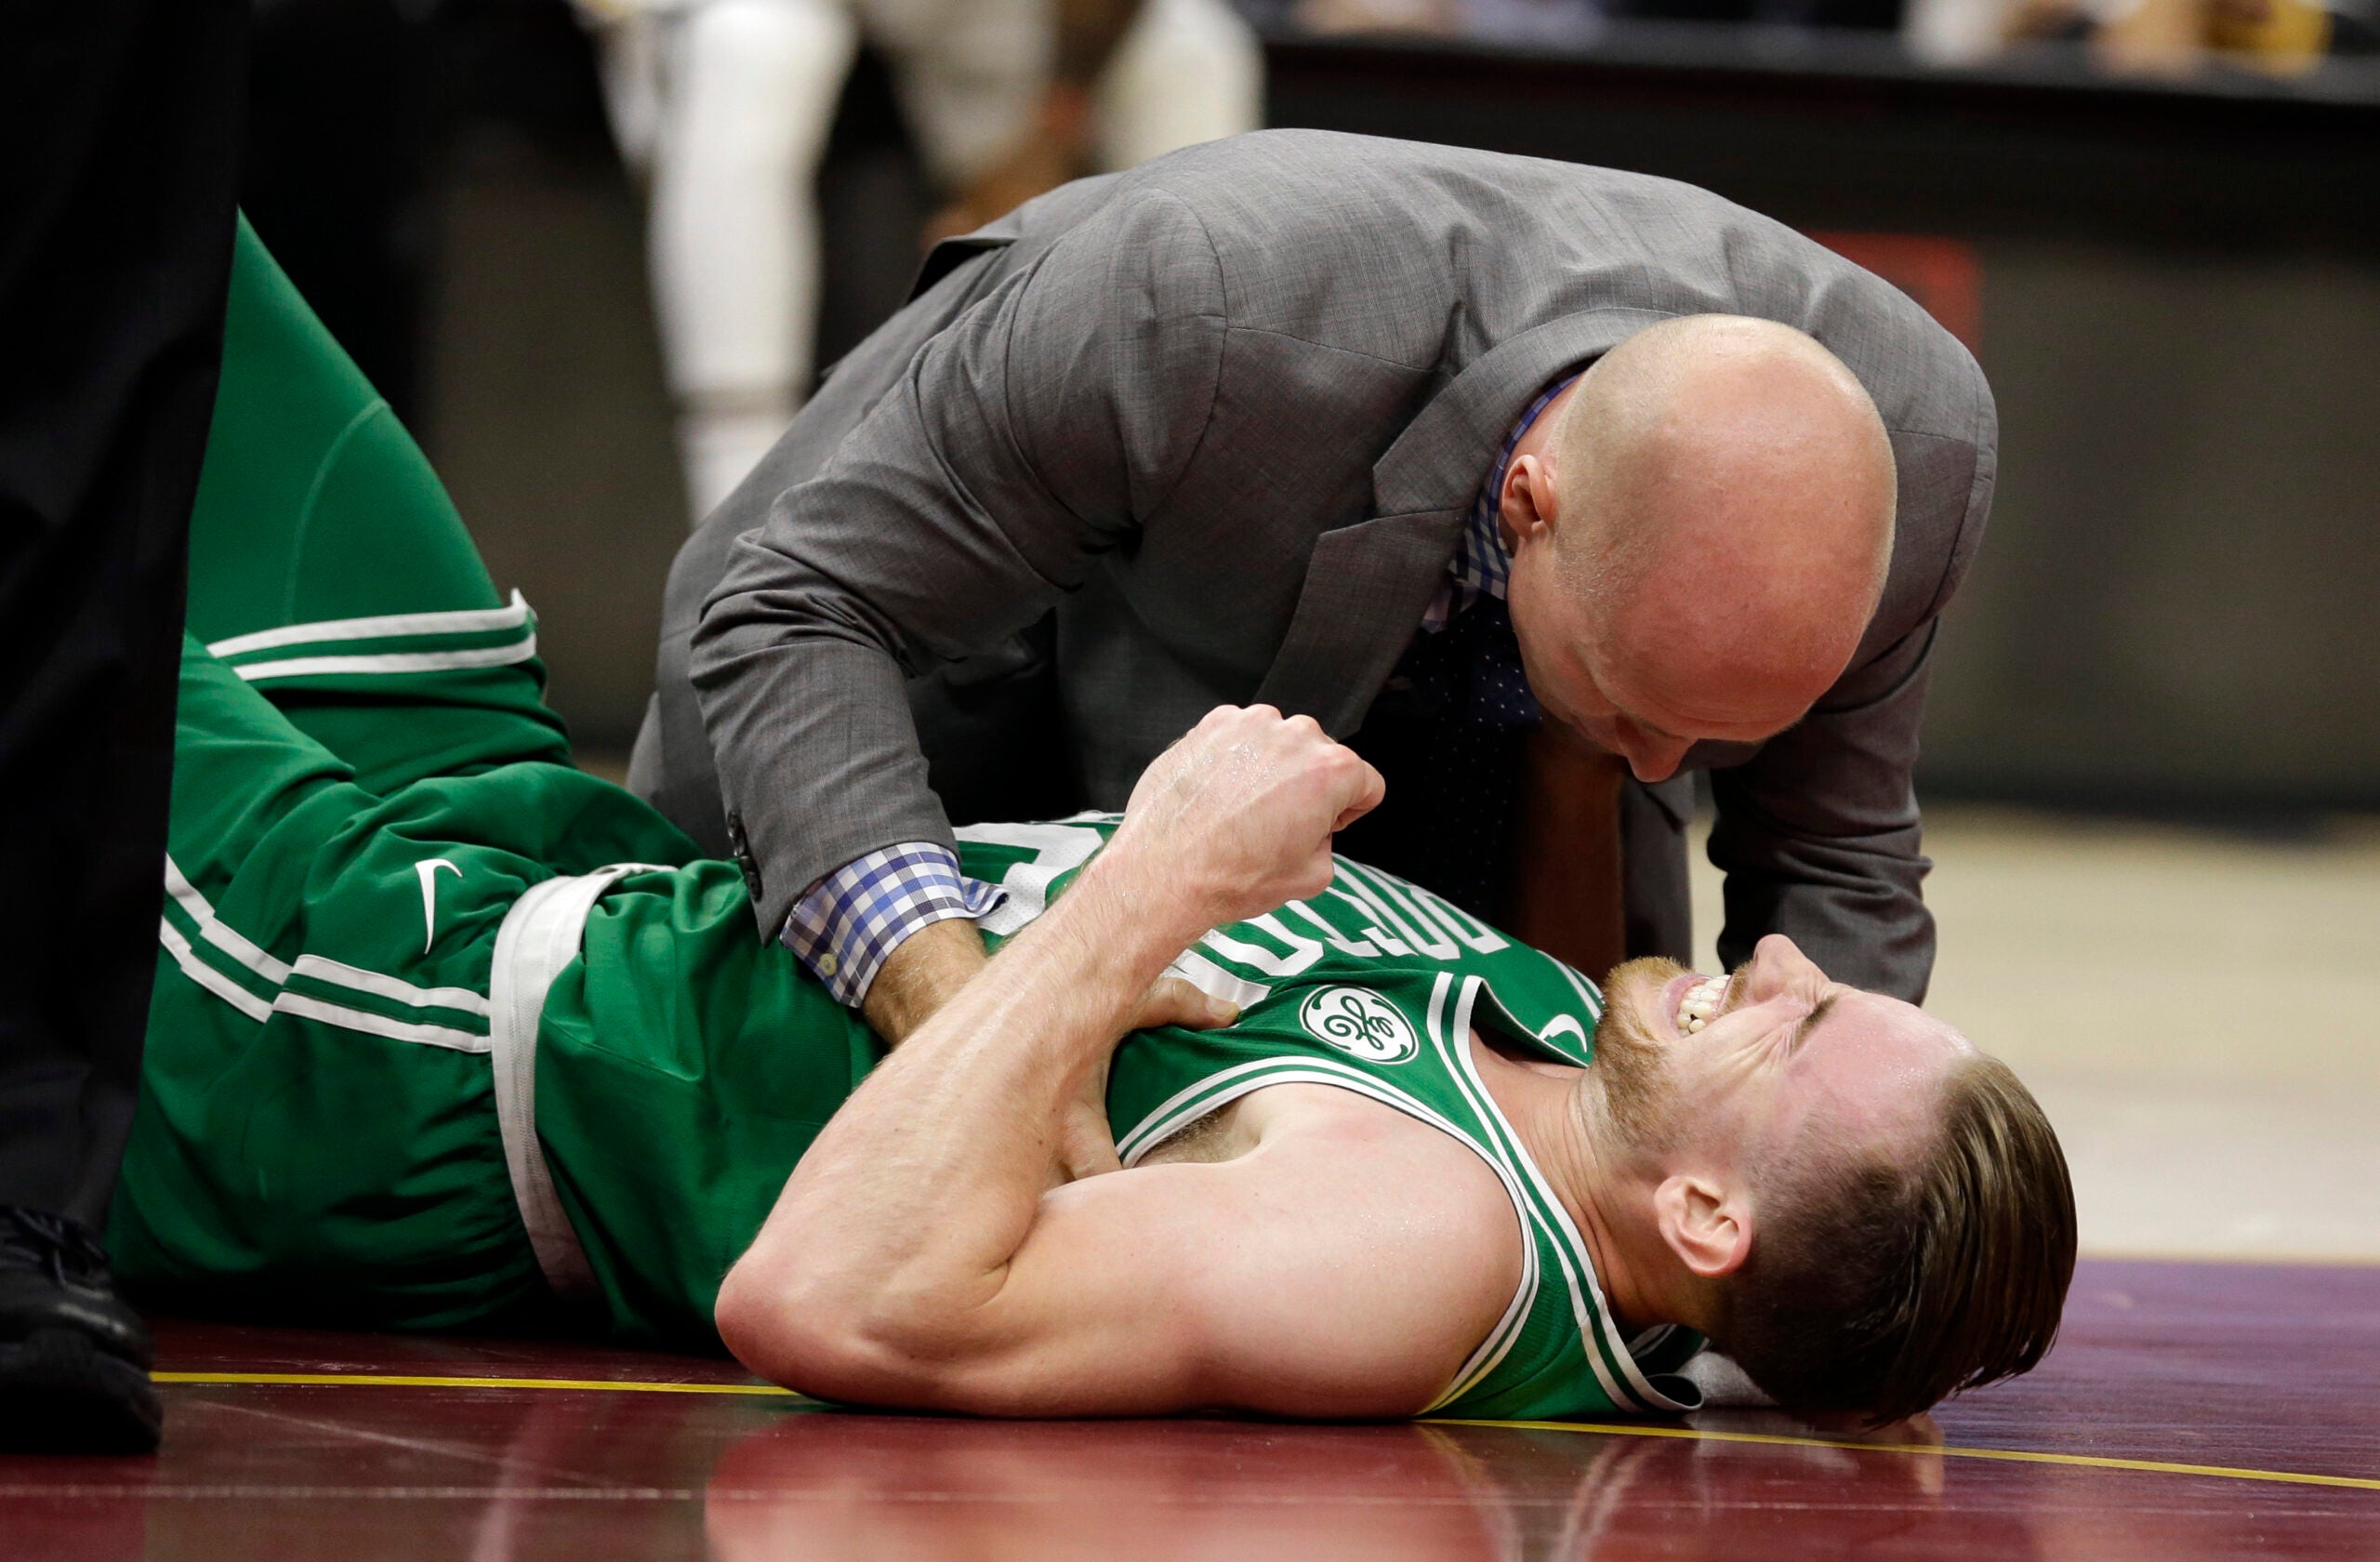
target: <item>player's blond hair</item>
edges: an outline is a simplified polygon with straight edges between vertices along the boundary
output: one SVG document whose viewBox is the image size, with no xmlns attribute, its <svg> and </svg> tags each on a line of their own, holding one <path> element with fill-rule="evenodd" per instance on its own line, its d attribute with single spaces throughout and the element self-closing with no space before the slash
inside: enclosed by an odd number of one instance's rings
<svg viewBox="0 0 2380 1562">
<path fill-rule="evenodd" d="M 2030 1370 L 2053 1344 L 2076 1259 L 2076 1217 L 2069 1172 L 2056 1134 L 2036 1101 L 2004 1063 L 1979 1053 L 1959 1061 L 1943 1085 L 1936 1137 L 1910 1166 L 1831 1163 L 1815 1155 L 1777 1169 L 1748 1263 L 1723 1286 L 1716 1341 L 1765 1392 L 1792 1410 L 1863 1412 L 1878 1424 L 1918 1414 L 1950 1395 Z"/>
</svg>

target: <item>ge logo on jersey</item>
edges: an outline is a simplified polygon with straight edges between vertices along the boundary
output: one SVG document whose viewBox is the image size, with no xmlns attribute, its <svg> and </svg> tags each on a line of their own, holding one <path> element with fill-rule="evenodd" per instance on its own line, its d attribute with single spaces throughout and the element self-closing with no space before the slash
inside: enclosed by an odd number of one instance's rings
<svg viewBox="0 0 2380 1562">
<path fill-rule="evenodd" d="M 1375 991 L 1349 986 L 1332 986 L 1316 990 L 1306 998 L 1300 1011 L 1301 1025 L 1317 1039 L 1359 1058 L 1382 1064 L 1401 1062 L 1418 1053 L 1419 1042 L 1411 1025 L 1400 1010 Z"/>
</svg>

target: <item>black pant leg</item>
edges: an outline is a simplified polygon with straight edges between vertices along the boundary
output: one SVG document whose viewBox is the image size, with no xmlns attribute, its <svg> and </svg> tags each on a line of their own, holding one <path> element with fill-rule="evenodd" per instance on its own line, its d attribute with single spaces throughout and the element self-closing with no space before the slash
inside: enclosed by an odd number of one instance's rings
<svg viewBox="0 0 2380 1562">
<path fill-rule="evenodd" d="M 0 858 L 8 874 L 0 900 L 0 1198 L 101 1224 L 130 1123 L 157 943 L 189 517 L 213 406 L 233 225 L 246 0 L 0 0 Z"/>
</svg>

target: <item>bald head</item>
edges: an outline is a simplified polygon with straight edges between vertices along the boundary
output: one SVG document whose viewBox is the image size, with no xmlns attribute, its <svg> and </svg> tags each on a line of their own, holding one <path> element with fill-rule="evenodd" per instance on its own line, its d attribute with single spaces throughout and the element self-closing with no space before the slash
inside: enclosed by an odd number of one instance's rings
<svg viewBox="0 0 2380 1562">
<path fill-rule="evenodd" d="M 1882 594 L 1892 544 L 1897 481 L 1891 447 L 1873 404 L 1856 377 L 1817 340 L 1788 326 L 1746 317 L 1710 315 L 1680 318 L 1646 329 L 1606 354 L 1580 379 L 1545 446 L 1551 576 L 1572 602 L 1569 635 L 1583 668 L 1616 708 L 1669 714 L 1668 732 L 1699 723 L 1739 735 L 1779 730 L 1799 717 L 1845 668 Z"/>
</svg>

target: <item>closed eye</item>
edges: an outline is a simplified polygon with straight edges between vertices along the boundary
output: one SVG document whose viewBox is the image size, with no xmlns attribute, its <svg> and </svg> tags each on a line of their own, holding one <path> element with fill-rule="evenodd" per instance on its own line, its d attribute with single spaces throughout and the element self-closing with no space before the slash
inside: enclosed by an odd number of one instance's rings
<svg viewBox="0 0 2380 1562">
<path fill-rule="evenodd" d="M 1819 1001 L 1796 1027 L 1786 1047 L 1786 1056 L 1791 1057 L 1802 1048 L 1820 1023 L 1830 1014 L 1836 1000 L 1841 995 L 1839 991 L 1830 994 Z"/>
</svg>

